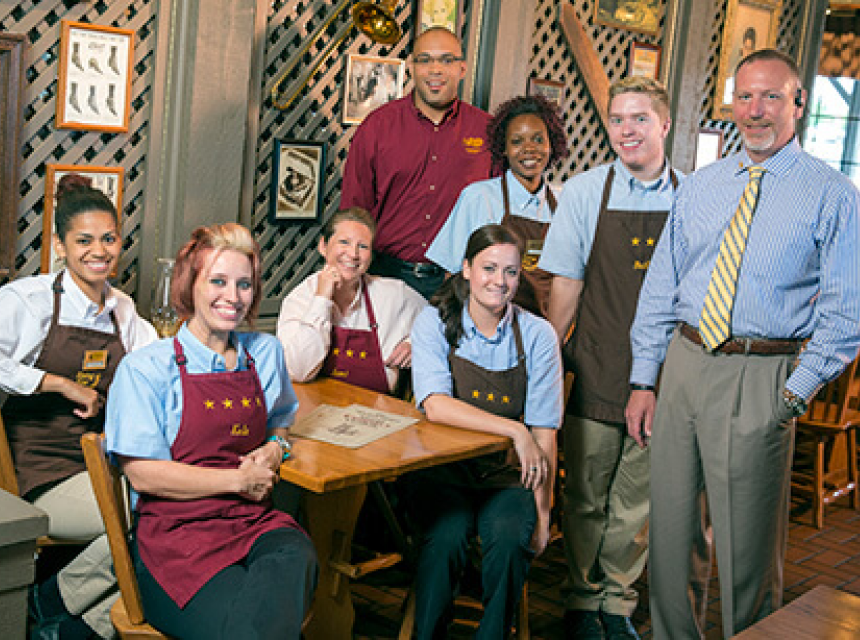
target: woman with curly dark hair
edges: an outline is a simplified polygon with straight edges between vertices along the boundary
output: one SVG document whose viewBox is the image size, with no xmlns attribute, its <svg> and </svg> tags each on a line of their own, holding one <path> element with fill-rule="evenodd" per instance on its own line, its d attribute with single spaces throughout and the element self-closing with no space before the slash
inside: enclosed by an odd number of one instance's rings
<svg viewBox="0 0 860 640">
<path fill-rule="evenodd" d="M 544 316 L 547 310 L 550 276 L 537 268 L 545 236 L 557 204 L 553 189 L 545 180 L 545 172 L 550 164 L 568 155 L 567 140 L 563 124 L 555 106 L 540 96 L 520 96 L 500 104 L 488 125 L 487 131 L 494 168 L 503 172 L 501 176 L 469 185 L 462 192 L 451 214 L 425 255 L 451 273 L 459 271 L 468 239 L 474 230 L 487 224 L 498 223 L 517 234 L 524 248 L 522 266 L 522 281 L 515 301 L 529 310 Z"/>
</svg>

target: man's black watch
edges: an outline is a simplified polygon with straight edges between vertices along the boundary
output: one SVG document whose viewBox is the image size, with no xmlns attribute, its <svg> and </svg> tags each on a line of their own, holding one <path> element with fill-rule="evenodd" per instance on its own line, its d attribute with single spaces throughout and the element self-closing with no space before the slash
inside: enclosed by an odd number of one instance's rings
<svg viewBox="0 0 860 640">
<path fill-rule="evenodd" d="M 796 418 L 805 414 L 808 409 L 808 405 L 805 399 L 792 392 L 785 388 L 782 393 L 782 398 L 785 405 L 792 412 L 792 417 Z"/>
</svg>

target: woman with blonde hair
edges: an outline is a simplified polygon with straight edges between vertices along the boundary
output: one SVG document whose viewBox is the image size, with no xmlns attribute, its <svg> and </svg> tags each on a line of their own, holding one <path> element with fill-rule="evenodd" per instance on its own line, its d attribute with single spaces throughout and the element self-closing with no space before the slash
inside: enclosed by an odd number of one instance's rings
<svg viewBox="0 0 860 640">
<path fill-rule="evenodd" d="M 239 224 L 230 223 L 197 228 L 177 256 L 170 298 L 186 321 L 175 338 L 164 339 L 137 352 L 119 367 L 108 403 L 107 449 L 115 456 L 139 497 L 136 507 L 136 525 L 131 548 L 147 621 L 164 633 L 179 638 L 298 638 L 316 580 L 317 565 L 313 545 L 291 516 L 271 508 L 270 495 L 290 446 L 285 439 L 298 407 L 276 338 L 265 334 L 236 331 L 244 320 L 253 321 L 259 304 L 261 287 L 259 250 L 249 231 Z"/>
</svg>

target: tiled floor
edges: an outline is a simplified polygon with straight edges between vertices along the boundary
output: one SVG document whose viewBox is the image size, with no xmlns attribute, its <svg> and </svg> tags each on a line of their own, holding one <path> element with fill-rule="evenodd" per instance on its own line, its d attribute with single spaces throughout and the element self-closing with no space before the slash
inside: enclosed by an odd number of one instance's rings
<svg viewBox="0 0 860 640">
<path fill-rule="evenodd" d="M 790 526 L 790 538 L 785 567 L 785 602 L 790 601 L 819 584 L 825 584 L 860 595 L 860 514 L 840 505 L 828 507 L 825 516 L 825 528 L 819 530 L 812 527 L 809 511 L 801 505 L 794 508 Z M 395 638 L 399 627 L 409 576 L 390 569 L 390 576 L 372 576 L 372 583 L 354 585 L 356 609 L 355 637 L 359 639 Z M 530 575 L 530 625 L 533 639 L 558 640 L 564 638 L 562 626 L 563 604 L 560 588 L 566 569 L 562 542 L 559 538 L 533 566 Z M 716 640 L 722 637 L 717 578 L 711 582 L 707 638 Z M 640 582 L 641 603 L 634 616 L 634 623 L 644 638 L 651 638 L 647 604 L 647 584 L 644 577 Z M 469 637 L 465 632 L 457 637 Z"/>
</svg>

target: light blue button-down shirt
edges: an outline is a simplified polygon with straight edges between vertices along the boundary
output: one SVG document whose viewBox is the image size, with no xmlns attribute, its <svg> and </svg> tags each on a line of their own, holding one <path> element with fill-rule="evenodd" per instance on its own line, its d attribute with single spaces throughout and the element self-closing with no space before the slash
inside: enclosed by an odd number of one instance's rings
<svg viewBox="0 0 860 640">
<path fill-rule="evenodd" d="M 127 355 L 120 363 L 109 391 L 106 410 L 106 449 L 111 453 L 125 456 L 165 460 L 171 460 L 170 448 L 178 433 L 182 415 L 183 402 L 179 368 L 176 362 L 172 339 L 163 339 Z M 298 402 L 287 373 L 281 345 L 274 336 L 260 333 L 233 333 L 231 337 L 238 351 L 237 371 L 247 369 L 245 352 L 252 354 L 259 380 L 265 397 L 269 429 L 291 426 L 298 408 Z M 186 367 L 189 374 L 195 374 L 227 371 L 224 357 L 205 346 L 184 325 L 177 334 L 188 363 Z"/>
<path fill-rule="evenodd" d="M 660 178 L 646 183 L 635 178 L 620 160 L 616 159 L 613 163 L 602 165 L 571 178 L 565 183 L 554 219 L 546 237 L 539 267 L 553 274 L 579 280 L 583 280 L 598 221 L 603 190 L 609 169 L 614 166 L 615 172 L 608 204 L 609 209 L 640 211 L 668 211 L 671 207 L 674 191 L 671 180 L 668 161 Z"/>
<path fill-rule="evenodd" d="M 766 170 L 741 266 L 731 324 L 732 336 L 757 338 L 811 338 L 785 388 L 802 397 L 810 398 L 818 387 L 833 378 L 856 356 L 860 342 L 860 193 L 846 177 L 802 150 L 795 139 L 761 164 Z M 748 181 L 749 156 L 744 152 L 707 166 L 687 178 L 680 189 L 645 280 L 631 334 L 634 358 L 631 383 L 654 384 L 664 358 L 672 332 L 680 320 L 696 327 L 721 241 Z"/>
<path fill-rule="evenodd" d="M 517 364 L 518 356 L 512 325 L 513 313 L 517 313 L 525 354 L 528 379 L 523 422 L 532 427 L 557 429 L 561 425 L 563 394 L 562 366 L 558 342 L 554 331 L 548 322 L 511 303 L 493 335 L 488 338 L 478 331 L 467 309 L 462 312 L 464 335 L 454 354 L 488 370 L 497 371 L 510 369 Z M 431 394 L 453 395 L 453 381 L 448 361 L 449 345 L 444 334 L 444 326 L 435 307 L 428 306 L 417 317 L 411 332 L 413 382 L 415 401 L 418 406 Z"/>
<path fill-rule="evenodd" d="M 501 222 L 504 215 L 504 204 L 500 177 L 474 183 L 463 189 L 450 215 L 426 252 L 426 257 L 450 273 L 455 273 L 461 270 L 466 247 L 471 233 L 477 229 L 488 224 Z M 555 189 L 545 183 L 536 194 L 530 193 L 509 169 L 506 174 L 512 215 L 540 222 L 550 222 L 554 217 L 549 208 L 546 195 L 547 189 Z"/>
</svg>

